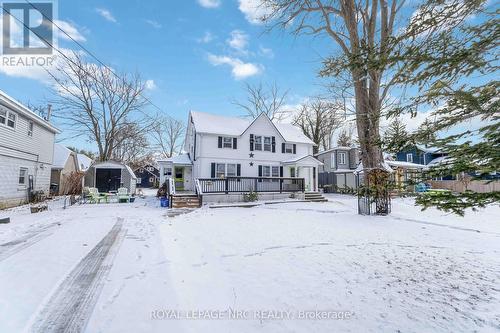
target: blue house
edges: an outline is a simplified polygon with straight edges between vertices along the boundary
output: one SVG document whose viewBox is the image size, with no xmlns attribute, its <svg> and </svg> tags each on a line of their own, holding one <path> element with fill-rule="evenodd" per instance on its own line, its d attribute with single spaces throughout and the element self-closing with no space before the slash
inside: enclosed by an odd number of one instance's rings
<svg viewBox="0 0 500 333">
<path fill-rule="evenodd" d="M 447 156 L 447 154 L 439 151 L 440 150 L 436 148 L 426 147 L 420 145 L 410 146 L 404 150 L 396 154 L 396 161 L 415 163 L 416 164 L 427 165 L 433 160 Z"/>
<path fill-rule="evenodd" d="M 137 187 L 143 188 L 147 188 L 158 187 L 159 183 L 160 174 L 159 169 L 155 166 L 149 164 L 136 169 L 134 172 L 137 178 Z"/>
</svg>

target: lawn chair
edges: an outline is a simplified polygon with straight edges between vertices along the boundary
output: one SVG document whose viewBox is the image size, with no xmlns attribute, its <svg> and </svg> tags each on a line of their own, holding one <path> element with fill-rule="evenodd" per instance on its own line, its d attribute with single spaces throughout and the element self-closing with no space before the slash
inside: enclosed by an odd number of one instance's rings
<svg viewBox="0 0 500 333">
<path fill-rule="evenodd" d="M 428 191 L 428 189 L 426 185 L 427 184 L 422 183 L 418 183 L 415 187 L 415 191 L 418 193 L 423 193 Z"/>
<path fill-rule="evenodd" d="M 100 195 L 97 188 L 90 187 L 92 188 L 88 188 L 88 194 L 90 198 L 89 201 L 91 203 L 101 203 L 101 200 L 105 200 L 106 198 Z"/>
<path fill-rule="evenodd" d="M 130 196 L 128 193 L 128 189 L 123 187 L 117 190 L 118 200 L 118 202 L 130 202 Z"/>
</svg>

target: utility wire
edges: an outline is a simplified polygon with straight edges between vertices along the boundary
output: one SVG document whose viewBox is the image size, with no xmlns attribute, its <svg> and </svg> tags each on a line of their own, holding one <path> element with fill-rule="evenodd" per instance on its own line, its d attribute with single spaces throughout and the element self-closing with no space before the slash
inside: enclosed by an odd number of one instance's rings
<svg viewBox="0 0 500 333">
<path fill-rule="evenodd" d="M 48 17 L 32 3 L 27 0 L 24 1 L 30 5 L 30 6 L 40 12 L 44 18 L 51 22 L 55 26 L 76 44 L 84 51 L 88 54 L 94 59 L 101 65 L 107 69 L 112 75 L 119 79 L 123 79 L 118 75 L 108 66 L 102 61 L 93 53 L 80 43 L 77 41 L 68 33 L 56 23 Z M 77 67 L 78 67 L 88 75 L 92 77 L 92 74 L 85 69 L 80 66 L 67 56 L 61 51 L 51 43 L 34 31 L 22 21 L 10 13 L 2 6 L 3 11 L 8 14 L 43 41 L 53 49 L 54 49 L 67 60 L 69 61 Z M 154 103 L 148 98 L 141 93 L 140 96 L 151 105 L 158 110 L 163 113 L 163 109 Z M 98 79 L 95 76 L 94 79 Z"/>
</svg>

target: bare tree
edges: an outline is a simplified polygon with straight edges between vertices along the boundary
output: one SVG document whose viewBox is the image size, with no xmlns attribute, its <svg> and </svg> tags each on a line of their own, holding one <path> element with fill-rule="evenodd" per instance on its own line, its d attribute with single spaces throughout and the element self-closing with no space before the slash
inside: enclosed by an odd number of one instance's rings
<svg viewBox="0 0 500 333">
<path fill-rule="evenodd" d="M 322 75 L 335 75 L 341 68 L 349 68 L 354 89 L 358 135 L 361 147 L 363 164 L 366 168 L 374 168 L 382 166 L 382 153 L 378 144 L 380 140 L 379 126 L 381 103 L 385 96 L 381 88 L 381 80 L 386 66 L 381 60 L 378 66 L 372 66 L 372 60 L 380 60 L 389 55 L 390 40 L 393 35 L 394 21 L 403 1 L 393 0 L 390 7 L 387 0 L 366 0 L 362 1 L 348 0 L 339 0 L 335 1 L 327 0 L 263 0 L 264 4 L 271 10 L 271 14 L 265 19 L 269 22 L 276 19 L 283 28 L 291 27 L 295 33 L 325 34 L 333 40 L 341 49 L 341 56 L 327 60 Z"/>
<path fill-rule="evenodd" d="M 129 137 L 137 137 L 151 126 L 150 117 L 143 112 L 146 102 L 142 97 L 145 86 L 138 75 L 115 75 L 109 68 L 85 62 L 79 54 L 73 53 L 67 60 L 57 66 L 54 72 L 49 73 L 56 83 L 55 88 L 58 97 L 53 103 L 57 110 L 53 115 L 61 119 L 66 128 L 77 136 L 83 136 L 98 146 L 98 160 L 107 160 L 113 158 L 114 150 L 118 147 Z M 119 135 L 119 131 L 127 129 L 128 136 Z"/>
<path fill-rule="evenodd" d="M 233 103 L 244 110 L 247 117 L 254 119 L 258 117 L 261 113 L 265 113 L 272 121 L 281 121 L 287 116 L 288 111 L 284 109 L 284 104 L 289 91 L 282 92 L 275 83 L 265 88 L 260 82 L 258 85 L 253 85 L 246 83 L 245 87 L 247 94 L 247 100 L 244 102 L 233 101 Z"/>
<path fill-rule="evenodd" d="M 298 113 L 294 116 L 293 123 L 301 128 L 304 134 L 312 140 L 316 145 L 314 148 L 313 152 L 316 153 L 321 149 L 328 149 L 330 148 L 333 132 L 341 126 L 343 122 L 343 109 L 339 103 L 331 102 L 320 98 L 316 98 L 301 105 Z"/>
<path fill-rule="evenodd" d="M 163 155 L 168 158 L 172 156 L 175 153 L 180 151 L 182 142 L 182 138 L 185 130 L 184 124 L 180 121 L 171 117 L 160 117 L 153 128 L 151 135 L 155 143 L 156 148 L 160 150 Z"/>
<path fill-rule="evenodd" d="M 132 166 L 139 165 L 148 156 L 150 145 L 147 137 L 147 133 L 138 129 L 139 125 L 132 123 L 123 125 L 119 128 L 115 139 L 116 145 L 113 149 L 112 159 L 123 162 Z"/>
</svg>

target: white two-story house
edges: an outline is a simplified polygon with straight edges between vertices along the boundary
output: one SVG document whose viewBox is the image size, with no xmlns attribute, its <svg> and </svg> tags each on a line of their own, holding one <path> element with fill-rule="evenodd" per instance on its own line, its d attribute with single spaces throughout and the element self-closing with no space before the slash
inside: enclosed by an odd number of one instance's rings
<svg viewBox="0 0 500 333">
<path fill-rule="evenodd" d="M 195 180 L 208 180 L 225 179 L 229 177 L 242 177 L 238 182 L 243 182 L 245 178 L 266 178 L 254 180 L 257 182 L 277 182 L 279 178 L 295 178 L 304 180 L 303 191 L 317 191 L 318 185 L 318 167 L 323 164 L 312 156 L 314 143 L 297 127 L 290 124 L 274 123 L 264 114 L 253 120 L 223 116 L 191 111 L 189 115 L 184 146 L 185 154 L 168 159 L 158 161 L 160 166 L 160 180 L 163 184 L 167 178 L 175 179 L 176 190 L 194 191 Z M 269 192 L 273 187 L 269 186 Z"/>
<path fill-rule="evenodd" d="M 55 136 L 59 131 L 52 125 L 0 90 L 0 209 L 25 203 L 29 198 L 29 191 L 44 191 L 45 195 L 49 193 L 50 180 L 53 161 Z"/>
</svg>

